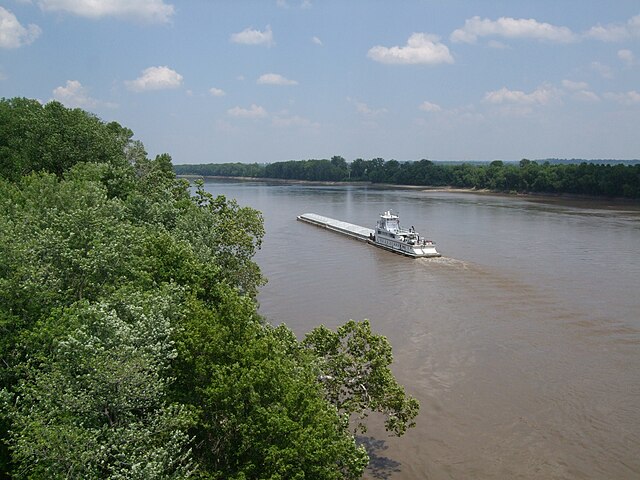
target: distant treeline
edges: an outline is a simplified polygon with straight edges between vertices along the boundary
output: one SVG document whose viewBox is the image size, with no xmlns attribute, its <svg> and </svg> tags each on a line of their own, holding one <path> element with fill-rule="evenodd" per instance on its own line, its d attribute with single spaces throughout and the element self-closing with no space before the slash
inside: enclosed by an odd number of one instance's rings
<svg viewBox="0 0 640 480">
<path fill-rule="evenodd" d="M 251 164 L 235 163 L 188 165 L 178 165 L 174 167 L 177 174 L 188 175 L 265 178 L 316 181 L 361 181 L 402 185 L 433 186 L 447 186 L 463 188 L 486 189 L 502 192 L 568 193 L 572 194 L 613 197 L 640 198 L 640 163 L 634 161 L 627 163 L 614 163 L 610 159 L 603 164 L 592 162 L 573 163 L 569 160 L 533 161 L 524 159 L 517 163 L 497 161 L 483 164 L 477 163 L 454 164 L 445 162 L 433 162 L 425 159 L 414 162 L 402 162 L 377 158 L 369 160 L 357 159 L 349 163 L 342 157 L 335 155 L 332 159 L 288 161 L 265 164 Z"/>
</svg>

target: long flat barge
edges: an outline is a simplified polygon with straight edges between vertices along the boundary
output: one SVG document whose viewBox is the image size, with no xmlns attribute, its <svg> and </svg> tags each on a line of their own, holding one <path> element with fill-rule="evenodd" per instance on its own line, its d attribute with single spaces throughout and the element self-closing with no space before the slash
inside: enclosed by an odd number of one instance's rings
<svg viewBox="0 0 640 480">
<path fill-rule="evenodd" d="M 329 230 L 349 236 L 358 240 L 367 242 L 374 236 L 374 230 L 372 229 L 349 223 L 312 213 L 305 213 L 298 216 L 297 220 L 312 224 Z"/>
<path fill-rule="evenodd" d="M 305 213 L 297 216 L 297 220 L 312 224 L 353 238 L 392 252 L 414 258 L 423 257 L 439 257 L 440 255 L 435 248 L 435 244 L 416 233 L 414 229 L 404 229 L 399 226 L 398 216 L 388 211 L 381 215 L 376 227 L 376 230 L 312 213 Z"/>
</svg>

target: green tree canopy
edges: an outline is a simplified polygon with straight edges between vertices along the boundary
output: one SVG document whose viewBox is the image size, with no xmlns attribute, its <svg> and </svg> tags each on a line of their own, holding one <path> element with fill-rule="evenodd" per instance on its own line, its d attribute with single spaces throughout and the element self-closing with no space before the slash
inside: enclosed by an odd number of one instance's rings
<svg viewBox="0 0 640 480">
<path fill-rule="evenodd" d="M 389 428 L 398 435 L 411 425 L 418 407 L 395 382 L 389 371 L 390 345 L 361 325 L 345 327 L 356 343 L 340 338 L 345 345 L 331 352 L 298 340 L 288 327 L 272 327 L 257 312 L 256 295 L 264 280 L 253 258 L 265 232 L 260 212 L 208 192 L 200 181 L 193 187 L 174 175 L 169 154 L 150 159 L 129 130 L 77 109 L 70 110 L 55 102 L 44 105 L 29 99 L 0 100 L 0 363 L 0 478 L 84 478 L 136 479 L 221 478 L 243 479 L 274 478 L 359 479 L 369 459 L 349 428 L 349 416 L 377 410 L 389 415 Z M 324 380 L 348 356 L 351 370 L 359 369 L 372 401 L 366 400 L 350 375 L 339 378 L 350 392 L 336 404 Z M 344 177 L 346 161 L 338 157 L 303 164 L 306 174 Z M 333 338 L 326 330 L 319 330 L 311 338 Z"/>
</svg>

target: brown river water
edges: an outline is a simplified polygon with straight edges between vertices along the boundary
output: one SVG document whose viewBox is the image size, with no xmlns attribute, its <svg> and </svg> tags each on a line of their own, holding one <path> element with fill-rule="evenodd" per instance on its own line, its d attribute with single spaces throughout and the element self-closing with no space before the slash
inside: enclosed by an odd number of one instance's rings
<svg viewBox="0 0 640 480">
<path fill-rule="evenodd" d="M 400 438 L 390 437 L 374 421 L 364 441 L 373 459 L 365 479 L 640 479 L 640 208 L 593 201 L 571 201 L 367 187 L 290 185 L 249 182 L 207 182 L 206 189 L 263 211 L 266 230 L 264 245 L 256 258 L 269 282 L 260 292 L 260 311 L 272 324 L 286 323 L 300 337 L 319 323 L 333 328 L 350 319 L 370 319 L 375 331 L 388 337 L 394 348 L 394 372 L 403 385 L 422 404 L 416 427 Z M 311 212 L 372 228 L 379 214 L 388 208 L 400 213 L 401 223 L 435 240 L 442 259 L 408 259 L 296 220 L 298 214 Z"/>
</svg>

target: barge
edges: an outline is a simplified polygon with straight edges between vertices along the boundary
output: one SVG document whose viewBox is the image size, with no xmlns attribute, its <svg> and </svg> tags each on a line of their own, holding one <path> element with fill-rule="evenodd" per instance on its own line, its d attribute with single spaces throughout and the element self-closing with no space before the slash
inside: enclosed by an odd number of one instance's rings
<svg viewBox="0 0 640 480">
<path fill-rule="evenodd" d="M 375 230 L 312 213 L 298 215 L 297 220 L 312 224 L 350 237 L 393 252 L 414 258 L 427 257 L 438 257 L 442 255 L 437 252 L 434 242 L 425 238 L 415 231 L 413 227 L 408 229 L 400 227 L 398 215 L 389 210 L 380 215 Z"/>
</svg>

